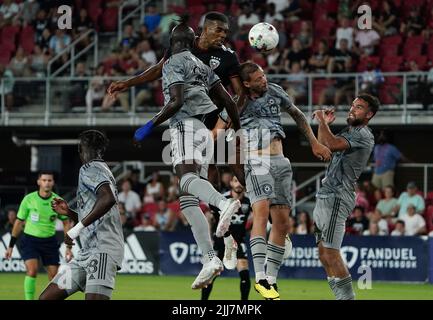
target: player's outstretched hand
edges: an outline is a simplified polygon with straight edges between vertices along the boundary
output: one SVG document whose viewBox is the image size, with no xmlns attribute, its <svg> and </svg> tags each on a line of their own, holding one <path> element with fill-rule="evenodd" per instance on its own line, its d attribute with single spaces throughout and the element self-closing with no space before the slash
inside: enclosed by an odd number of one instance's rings
<svg viewBox="0 0 433 320">
<path fill-rule="evenodd" d="M 329 148 L 320 143 L 318 143 L 313 146 L 312 147 L 312 151 L 315 156 L 319 159 L 326 162 L 330 160 L 332 155 L 332 153 Z"/>
<path fill-rule="evenodd" d="M 334 109 L 333 107 L 328 109 L 322 110 L 324 109 L 314 111 L 312 115 L 312 118 L 317 120 L 320 124 L 320 122 L 325 123 L 329 125 L 333 123 L 334 122 L 336 118 L 335 113 L 335 107 Z"/>
<path fill-rule="evenodd" d="M 13 250 L 13 248 L 9 247 L 8 247 L 5 253 L 5 257 L 4 255 L 5 260 L 9 260 L 11 258 Z"/>
<path fill-rule="evenodd" d="M 51 203 L 51 206 L 52 210 L 59 214 L 64 215 L 68 215 L 69 211 L 69 208 L 67 203 L 65 200 L 58 198 L 54 198 Z"/>
<path fill-rule="evenodd" d="M 107 90 L 107 92 L 113 99 L 117 99 L 117 95 L 122 92 L 126 91 L 128 88 L 128 86 L 122 81 L 118 81 L 116 82 L 112 82 Z"/>
</svg>

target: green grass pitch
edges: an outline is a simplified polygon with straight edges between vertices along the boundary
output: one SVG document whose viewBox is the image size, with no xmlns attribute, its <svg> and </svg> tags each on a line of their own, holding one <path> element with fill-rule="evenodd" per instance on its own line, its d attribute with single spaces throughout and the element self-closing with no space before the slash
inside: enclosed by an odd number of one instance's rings
<svg viewBox="0 0 433 320">
<path fill-rule="evenodd" d="M 200 299 L 200 292 L 189 289 L 195 277 L 177 276 L 152 276 L 118 275 L 116 279 L 116 288 L 113 294 L 113 299 L 120 300 L 196 300 Z M 396 299 L 433 300 L 433 284 L 411 284 L 401 283 L 373 282 L 372 289 L 366 290 L 358 289 L 356 280 L 354 286 L 356 293 L 356 298 L 362 300 L 392 300 Z M 302 280 L 280 279 L 278 283 L 282 300 L 332 300 L 333 296 L 325 280 Z M 23 288 L 24 274 L 14 273 L 0 273 L 0 300 L 14 300 L 23 299 Z M 219 277 L 216 281 L 211 296 L 211 300 L 240 300 L 239 279 L 230 277 Z M 38 274 L 36 296 L 38 296 L 48 282 L 46 274 Z M 260 296 L 256 293 L 252 287 L 250 293 L 250 300 L 261 300 Z M 68 299 L 80 300 L 84 298 L 84 294 L 78 292 Z"/>
</svg>

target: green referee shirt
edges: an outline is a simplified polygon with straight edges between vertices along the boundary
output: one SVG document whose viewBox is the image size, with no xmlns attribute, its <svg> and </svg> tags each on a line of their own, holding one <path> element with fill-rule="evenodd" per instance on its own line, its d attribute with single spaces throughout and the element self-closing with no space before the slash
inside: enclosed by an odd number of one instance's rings
<svg viewBox="0 0 433 320">
<path fill-rule="evenodd" d="M 56 219 L 58 218 L 63 221 L 67 219 L 68 217 L 64 215 L 58 215 L 51 207 L 51 201 L 55 198 L 62 198 L 53 192 L 49 198 L 42 198 L 37 191 L 35 191 L 25 196 L 20 205 L 17 217 L 18 219 L 26 222 L 24 230 L 25 234 L 40 238 L 46 238 L 54 236 L 56 231 Z"/>
</svg>

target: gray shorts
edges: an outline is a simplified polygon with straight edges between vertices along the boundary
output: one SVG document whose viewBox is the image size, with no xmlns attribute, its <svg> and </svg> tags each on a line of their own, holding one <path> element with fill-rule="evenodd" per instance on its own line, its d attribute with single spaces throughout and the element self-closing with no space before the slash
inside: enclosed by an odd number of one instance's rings
<svg viewBox="0 0 433 320">
<path fill-rule="evenodd" d="M 51 282 L 58 285 L 60 289 L 65 289 L 69 296 L 78 291 L 89 293 L 101 294 L 111 298 L 112 292 L 115 286 L 115 278 L 117 271 L 117 265 L 114 261 L 111 256 L 105 253 L 97 253 L 92 255 L 87 259 L 83 261 L 72 260 L 72 261 L 60 267 L 58 272 Z"/>
<path fill-rule="evenodd" d="M 316 198 L 316 204 L 313 213 L 313 217 L 315 228 L 316 244 L 322 241 L 322 245 L 327 248 L 340 249 L 345 232 L 345 224 L 347 219 L 350 215 L 354 207 L 354 203 L 350 204 L 346 201 L 338 197 L 332 196 L 325 198 Z"/>
<path fill-rule="evenodd" d="M 291 167 L 290 161 L 282 155 L 274 155 L 276 156 L 253 157 L 248 159 L 244 166 L 245 170 L 246 187 L 247 195 L 252 204 L 264 199 L 271 199 L 271 205 L 286 205 L 290 207 L 292 199 L 291 188 L 293 173 Z"/>
<path fill-rule="evenodd" d="M 187 118 L 170 125 L 171 154 L 173 167 L 181 163 L 186 163 L 191 164 L 195 163 L 207 166 L 213 159 L 213 150 L 214 144 L 211 132 L 206 127 L 202 122 L 194 118 Z M 207 172 L 202 174 L 207 174 Z"/>
</svg>

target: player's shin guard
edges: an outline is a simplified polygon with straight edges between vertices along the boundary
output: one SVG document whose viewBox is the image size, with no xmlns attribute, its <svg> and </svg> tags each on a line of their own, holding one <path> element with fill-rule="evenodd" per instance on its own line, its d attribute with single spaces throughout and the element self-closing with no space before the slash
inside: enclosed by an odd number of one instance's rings
<svg viewBox="0 0 433 320">
<path fill-rule="evenodd" d="M 352 280 L 351 275 L 348 276 L 342 279 L 338 278 L 335 278 L 336 290 L 337 291 L 336 298 L 338 300 L 354 300 L 355 296 L 352 285 Z"/>
<path fill-rule="evenodd" d="M 240 280 L 240 286 L 241 296 L 241 300 L 248 300 L 251 284 L 249 274 L 249 270 L 247 269 L 239 272 Z"/>
<path fill-rule="evenodd" d="M 266 241 L 264 237 L 260 236 L 255 236 L 257 237 L 252 237 L 250 240 L 250 246 L 253 259 L 254 268 L 256 276 L 256 282 L 259 282 L 260 279 L 265 279 L 266 277 L 264 263 L 265 263 L 266 253 L 267 248 L 266 245 Z"/>
<path fill-rule="evenodd" d="M 196 197 L 192 196 L 180 196 L 180 203 L 181 211 L 185 216 L 192 229 L 193 235 L 197 244 L 201 250 L 206 260 L 211 260 L 215 255 L 212 244 L 210 236 L 209 225 L 207 221 L 205 216 L 199 206 L 199 201 Z"/>
<path fill-rule="evenodd" d="M 226 203 L 226 198 L 222 195 L 207 181 L 199 178 L 198 174 L 188 173 L 183 175 L 180 181 L 180 188 L 182 192 L 188 193 L 193 195 L 197 197 L 201 200 L 206 202 L 221 209 L 222 203 Z"/>
<path fill-rule="evenodd" d="M 275 244 L 271 242 L 268 242 L 267 247 L 267 267 L 266 274 L 269 284 L 275 284 L 278 273 L 284 257 L 285 247 L 286 246 L 280 246 Z"/>
<path fill-rule="evenodd" d="M 24 284 L 25 300 L 32 300 L 34 299 L 35 289 L 36 279 L 35 277 L 25 276 Z"/>
</svg>

